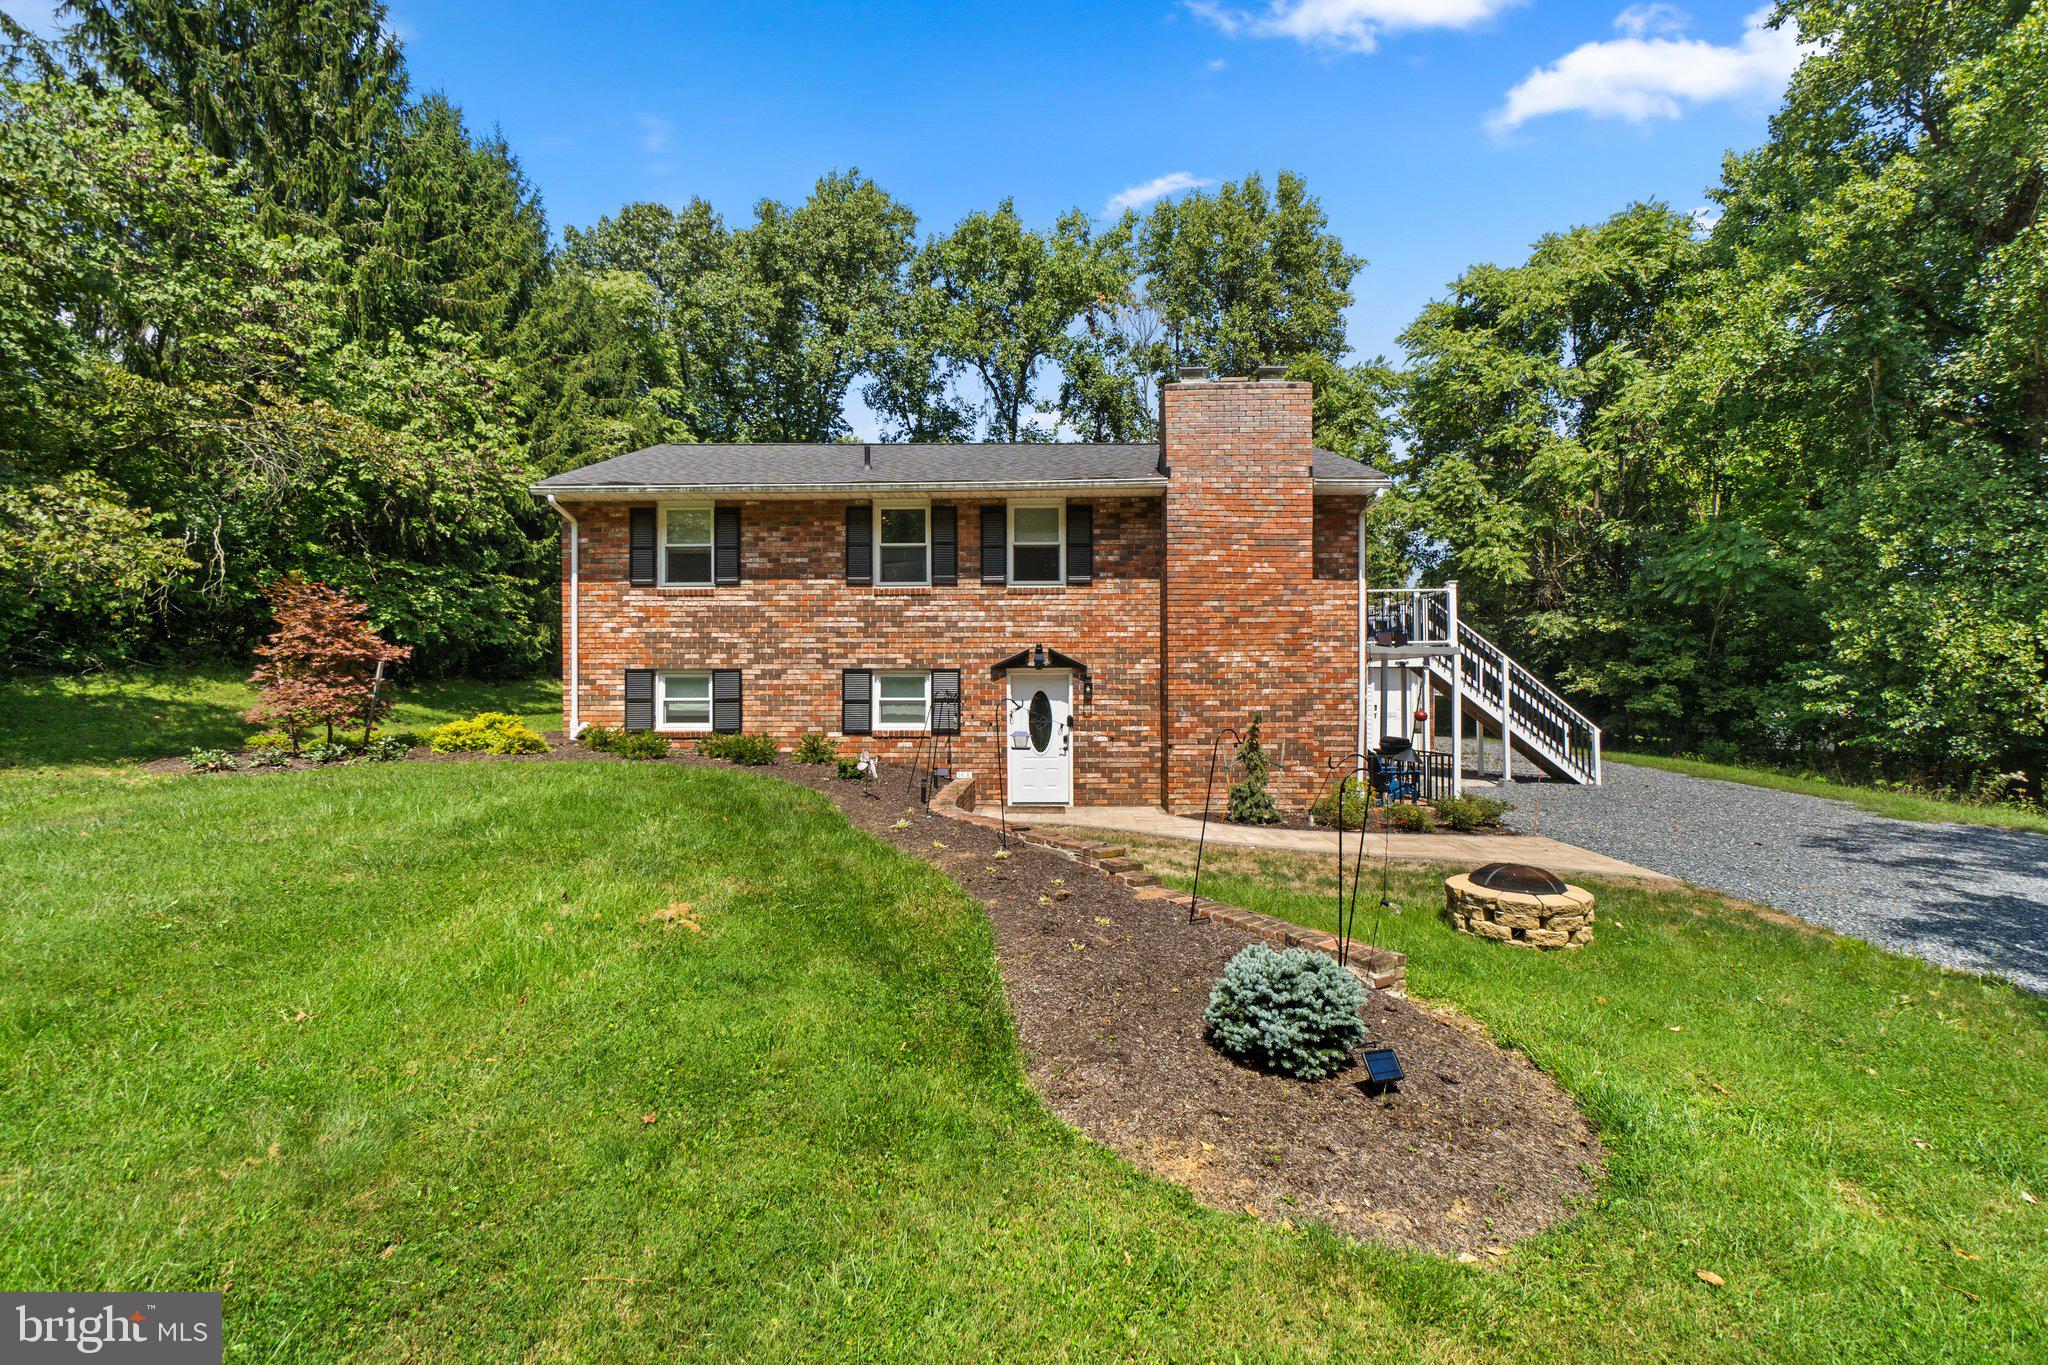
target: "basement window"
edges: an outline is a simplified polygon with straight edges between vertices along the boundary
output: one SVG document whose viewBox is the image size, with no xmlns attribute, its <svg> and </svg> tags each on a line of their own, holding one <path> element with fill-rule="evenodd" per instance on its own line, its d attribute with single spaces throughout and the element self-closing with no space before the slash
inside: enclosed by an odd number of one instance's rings
<svg viewBox="0 0 2048 1365">
<path fill-rule="evenodd" d="M 876 673 L 875 678 L 875 730 L 923 730 L 929 727 L 929 673 Z"/>
<path fill-rule="evenodd" d="M 711 705 L 711 676 L 709 672 L 661 673 L 657 679 L 659 704 L 657 729 L 668 731 L 708 731 L 712 728 Z"/>
</svg>

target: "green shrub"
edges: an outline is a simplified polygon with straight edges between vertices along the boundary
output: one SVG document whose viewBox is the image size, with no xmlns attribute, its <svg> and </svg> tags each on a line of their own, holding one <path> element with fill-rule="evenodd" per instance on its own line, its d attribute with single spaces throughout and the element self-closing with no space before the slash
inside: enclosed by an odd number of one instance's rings
<svg viewBox="0 0 2048 1365">
<path fill-rule="evenodd" d="M 235 771 L 238 766 L 236 759 L 228 751 L 219 749 L 194 749 L 187 755 L 185 760 L 189 769 L 195 772 L 222 772 Z"/>
<path fill-rule="evenodd" d="M 1274 1073 L 1306 1080 L 1321 1080 L 1341 1070 L 1367 1031 L 1357 1012 L 1367 997 L 1362 983 L 1326 953 L 1305 949 L 1278 950 L 1256 942 L 1233 956 L 1212 991 L 1204 1016 L 1209 1039 L 1221 1052 L 1241 1063 Z"/>
<path fill-rule="evenodd" d="M 1427 806 L 1406 802 L 1390 804 L 1383 809 L 1383 818 L 1388 826 L 1397 831 L 1413 833 L 1431 833 L 1435 827 L 1435 818 Z"/>
<path fill-rule="evenodd" d="M 734 736 L 716 733 L 701 735 L 695 743 L 695 752 L 704 758 L 723 759 L 727 756 L 727 748 Z"/>
<path fill-rule="evenodd" d="M 745 766 L 761 766 L 774 763 L 778 751 L 774 742 L 769 736 L 733 734 L 713 737 L 719 741 L 712 755 L 735 764 Z M 700 743 L 699 752 L 706 752 L 705 744 Z"/>
<path fill-rule="evenodd" d="M 380 738 L 388 745 L 401 746 L 408 750 L 422 746 L 423 739 L 417 731 L 410 729 L 399 729 L 385 732 Z"/>
<path fill-rule="evenodd" d="M 822 734 L 809 733 L 804 735 L 792 751 L 793 761 L 804 764 L 819 764 L 837 761 L 839 756 L 836 749 Z"/>
<path fill-rule="evenodd" d="M 1499 799 L 1480 796 L 1463 796 L 1436 802 L 1435 816 L 1452 830 L 1462 832 L 1498 825 L 1501 816 L 1512 807 L 1511 803 Z"/>
<path fill-rule="evenodd" d="M 403 760 L 409 757 L 414 746 L 410 736 L 400 735 L 375 736 L 364 749 L 363 756 L 372 762 L 386 762 Z"/>
<path fill-rule="evenodd" d="M 837 777 L 846 780 L 860 780 L 866 777 L 866 771 L 859 759 L 841 756 L 837 761 Z"/>
<path fill-rule="evenodd" d="M 669 740 L 662 734 L 652 731 L 638 731 L 614 735 L 608 742 L 609 747 L 605 751 L 628 760 L 643 761 L 664 759 L 670 756 L 671 750 Z"/>
<path fill-rule="evenodd" d="M 253 736 L 245 741 L 244 748 L 253 754 L 267 751 L 284 750 L 289 751 L 292 747 L 291 737 L 281 730 L 270 730 Z"/>
<path fill-rule="evenodd" d="M 301 757 L 315 764 L 326 764 L 346 761 L 355 756 L 356 751 L 348 746 L 337 743 L 322 742 L 305 746 L 301 752 Z"/>
<path fill-rule="evenodd" d="M 480 752 L 494 754 L 529 754 L 546 752 L 546 742 L 540 735 L 515 717 L 504 713 L 484 712 L 467 719 L 447 722 L 430 732 L 429 744 L 436 753 Z"/>
<path fill-rule="evenodd" d="M 289 767 L 295 757 L 288 748 L 269 747 L 254 750 L 249 754 L 246 765 L 250 769 Z"/>
<path fill-rule="evenodd" d="M 1361 828 L 1366 812 L 1365 788 L 1356 774 L 1345 778 L 1342 782 L 1317 799 L 1309 809 L 1312 817 L 1318 825 L 1354 830 Z"/>
<path fill-rule="evenodd" d="M 617 745 L 624 733 L 598 724 L 591 724 L 584 727 L 577 737 L 577 743 L 588 750 L 598 753 L 615 753 Z"/>
</svg>

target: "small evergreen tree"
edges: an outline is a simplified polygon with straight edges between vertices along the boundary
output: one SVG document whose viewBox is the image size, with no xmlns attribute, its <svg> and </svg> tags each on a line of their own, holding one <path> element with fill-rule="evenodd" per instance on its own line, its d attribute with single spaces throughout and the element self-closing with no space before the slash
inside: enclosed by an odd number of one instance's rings
<svg viewBox="0 0 2048 1365">
<path fill-rule="evenodd" d="M 331 744 L 336 725 L 362 720 L 367 738 L 369 725 L 392 704 L 389 692 L 374 687 L 380 668 L 408 659 L 412 649 L 387 642 L 367 623 L 365 605 L 330 587 L 292 576 L 276 581 L 266 590 L 278 628 L 256 652 L 260 661 L 250 681 L 261 690 L 258 703 L 243 713 L 252 724 L 278 723 L 289 736 L 295 753 L 307 728 L 323 724 Z"/>
<path fill-rule="evenodd" d="M 1227 819 L 1235 823 L 1276 824 L 1280 817 L 1269 788 L 1272 764 L 1262 745 L 1260 734 L 1262 715 L 1255 712 L 1234 754 L 1234 761 L 1242 775 L 1229 790 Z"/>
</svg>

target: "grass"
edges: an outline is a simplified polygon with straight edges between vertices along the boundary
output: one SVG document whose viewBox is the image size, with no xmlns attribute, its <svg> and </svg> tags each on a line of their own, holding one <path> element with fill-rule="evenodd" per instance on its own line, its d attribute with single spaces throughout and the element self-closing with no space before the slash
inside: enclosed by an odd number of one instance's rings
<svg viewBox="0 0 2048 1365">
<path fill-rule="evenodd" d="M 1455 1005 L 1559 1079 L 1601 1127 L 1613 1159 L 1602 1205 L 1516 1257 L 1526 1307 L 1571 1321 L 1574 1298 L 1589 1296 L 1650 1355 L 1748 1353 L 1768 1357 L 2040 1357 L 2048 1348 L 2048 1207 L 2027 1200 L 2048 1198 L 2048 1003 L 1988 979 L 1949 973 L 1708 894 L 1587 880 L 1601 900 L 1594 946 L 1568 955 L 1512 949 L 1457 933 L 1440 916 L 1444 868 L 1394 870 L 1388 897 L 1401 909 L 1374 918 L 1380 883 L 1370 876 L 1354 932 L 1408 954 L 1411 991 Z M 1334 879 L 1328 860 L 1211 847 L 1204 864 L 1203 893 L 1299 923 L 1334 929 Z M 1191 859 L 1185 845 L 1150 845 L 1142 854 L 1171 884 L 1186 888 Z M 1693 1269 L 1725 1277 L 1712 1309 L 1699 1304 Z M 1725 1312 L 1727 1339 L 1709 1343 L 1707 1322 Z"/>
<path fill-rule="evenodd" d="M 2048 1224 L 2048 1090 L 2048 1005 L 2011 989 L 1765 920 L 1701 894 L 1603 885 L 1598 942 L 1579 955 L 1535 955 L 1459 937 L 1435 918 L 1436 879 L 1405 871 L 1380 936 L 1408 953 L 1414 991 L 1461 1007 L 1558 1077 L 1603 1126 L 1612 1170 L 1599 1203 L 1493 1266 L 1467 1266 L 1207 1209 L 1074 1135 L 1027 1089 L 980 908 L 936 871 L 852 830 L 820 796 L 750 773 L 667 764 L 369 765 L 253 778 L 150 775 L 97 765 L 0 773 L 0 1280 L 12 1288 L 225 1288 L 230 1359 L 1053 1358 L 2040 1358 L 2048 1349 Z M 1306 923 L 1328 923 L 1326 868 L 1306 860 L 1211 848 L 1204 889 Z M 0 741 L 42 763 L 119 765 L 118 745 L 28 741 L 0 714 Z M 184 692 L 129 690 L 133 712 L 220 687 L 203 678 Z"/>
<path fill-rule="evenodd" d="M 1883 789 L 1766 767 L 1729 764 L 1700 759 L 1608 751 L 1603 757 L 1618 762 L 1661 769 L 1691 776 L 1721 780 L 1843 801 L 1889 818 L 1930 823 L 1954 822 L 2048 833 L 2048 812 L 2022 809 L 2015 806 L 1946 800 L 1914 792 Z"/>
<path fill-rule="evenodd" d="M 183 754 L 195 748 L 236 748 L 256 730 L 239 716 L 256 699 L 245 669 L 212 668 L 130 669 L 83 676 L 43 675 L 0 675 L 0 766 L 118 765 Z M 540 730 L 562 728 L 558 679 L 486 681 L 432 679 L 400 687 L 389 727 L 422 729 L 486 709 L 508 710 Z"/>
</svg>

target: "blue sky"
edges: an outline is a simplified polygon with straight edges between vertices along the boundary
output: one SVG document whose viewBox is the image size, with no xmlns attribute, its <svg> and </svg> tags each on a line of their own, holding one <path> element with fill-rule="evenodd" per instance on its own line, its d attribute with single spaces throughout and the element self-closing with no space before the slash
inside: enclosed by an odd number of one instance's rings
<svg viewBox="0 0 2048 1365">
<path fill-rule="evenodd" d="M 1725 151 L 1758 143 L 1792 60 L 1790 38 L 1751 31 L 1757 1 L 1627 5 L 1609 0 L 1104 0 L 1083 4 L 876 3 L 562 4 L 397 0 L 392 12 L 419 88 L 443 88 L 478 127 L 501 126 L 544 195 L 551 225 L 585 224 L 631 200 L 707 198 L 733 222 L 763 196 L 798 200 L 823 170 L 856 166 L 914 208 L 929 231 L 1009 194 L 1034 222 L 1076 205 L 1095 213 L 1142 186 L 1302 172 L 1350 250 L 1365 257 L 1349 332 L 1360 354 L 1396 353 L 1395 335 L 1468 264 L 1519 259 L 1540 233 L 1605 216 L 1635 198 L 1657 196 L 1684 210 L 1702 205 Z M 48 8 L 0 0 L 13 13 Z"/>
</svg>

